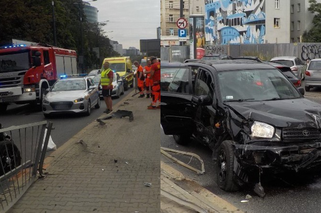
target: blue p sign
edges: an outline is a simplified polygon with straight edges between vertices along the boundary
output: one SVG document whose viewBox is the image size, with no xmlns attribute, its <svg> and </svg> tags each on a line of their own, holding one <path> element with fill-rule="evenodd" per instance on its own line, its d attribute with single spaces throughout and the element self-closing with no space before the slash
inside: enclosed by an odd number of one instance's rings
<svg viewBox="0 0 321 213">
<path fill-rule="evenodd" d="M 185 38 L 187 33 L 186 34 L 186 29 L 178 29 L 178 36 L 181 38 Z"/>
</svg>

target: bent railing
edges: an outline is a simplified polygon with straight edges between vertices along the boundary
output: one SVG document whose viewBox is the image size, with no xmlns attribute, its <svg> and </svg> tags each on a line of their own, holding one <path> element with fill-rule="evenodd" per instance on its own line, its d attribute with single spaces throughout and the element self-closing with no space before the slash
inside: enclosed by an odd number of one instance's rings
<svg viewBox="0 0 321 213">
<path fill-rule="evenodd" d="M 42 169 L 44 160 L 52 127 L 52 123 L 45 121 L 35 123 L 0 129 L 0 212 L 5 212 L 11 208 L 16 203 L 32 184 L 36 181 L 38 176 L 43 176 L 43 173 Z"/>
</svg>

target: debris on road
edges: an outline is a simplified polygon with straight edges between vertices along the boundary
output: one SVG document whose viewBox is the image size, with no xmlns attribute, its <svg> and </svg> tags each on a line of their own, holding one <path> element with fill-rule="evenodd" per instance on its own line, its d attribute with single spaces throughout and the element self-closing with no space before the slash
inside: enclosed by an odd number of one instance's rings
<svg viewBox="0 0 321 213">
<path fill-rule="evenodd" d="M 82 139 L 77 142 L 75 143 L 78 143 L 84 146 L 84 147 L 88 147 L 88 146 Z"/>
<path fill-rule="evenodd" d="M 100 119 L 96 119 L 97 123 L 98 121 L 101 126 L 102 124 L 102 126 L 106 124 L 105 122 L 104 122 Z"/>
<path fill-rule="evenodd" d="M 124 110 L 117 110 L 114 114 L 113 112 L 113 116 L 118 118 L 129 117 L 129 121 L 133 121 L 134 117 L 133 119 L 133 113 L 132 111 Z"/>
<path fill-rule="evenodd" d="M 250 201 L 248 200 L 241 200 L 242 203 L 246 203 Z"/>
<path fill-rule="evenodd" d="M 203 160 L 196 154 L 194 153 L 178 151 L 178 150 L 161 147 L 161 153 L 170 159 L 179 164 L 191 170 L 196 172 L 198 174 L 204 174 L 205 172 L 205 168 Z M 195 168 L 179 160 L 168 153 L 168 152 L 172 152 L 175 153 L 189 156 L 194 157 L 200 161 L 201 165 L 201 170 Z"/>
<path fill-rule="evenodd" d="M 114 158 L 114 163 L 117 163 L 119 161 L 115 159 Z"/>
<path fill-rule="evenodd" d="M 247 200 L 248 200 L 252 198 L 252 196 L 248 194 L 245 196 L 246 201 Z"/>
</svg>

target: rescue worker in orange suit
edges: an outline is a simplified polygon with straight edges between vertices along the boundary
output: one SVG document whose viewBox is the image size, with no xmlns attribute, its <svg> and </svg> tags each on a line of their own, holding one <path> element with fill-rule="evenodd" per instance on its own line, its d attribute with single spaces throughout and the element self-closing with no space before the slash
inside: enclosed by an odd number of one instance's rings
<svg viewBox="0 0 321 213">
<path fill-rule="evenodd" d="M 144 68 L 144 72 L 146 75 L 145 83 L 146 93 L 146 98 L 150 98 L 152 89 L 153 83 L 152 79 L 150 79 L 151 67 L 151 63 L 150 59 L 147 60 L 147 64 Z"/>
<path fill-rule="evenodd" d="M 159 109 L 160 107 L 159 105 L 161 100 L 160 91 L 160 79 L 161 81 L 160 74 L 160 63 L 155 56 L 150 58 L 152 64 L 151 68 L 150 79 L 154 80 L 153 81 L 152 92 L 152 103 L 149 107 L 148 105 L 148 109 Z"/>
<path fill-rule="evenodd" d="M 113 78 L 113 72 L 109 67 L 109 62 L 105 61 L 103 67 L 104 65 L 104 69 L 101 73 L 101 79 L 99 83 L 98 87 L 99 89 L 101 84 L 102 88 L 102 94 L 107 108 L 104 112 L 104 113 L 108 113 L 107 114 L 113 111 L 112 106 L 112 100 L 111 95 L 112 97 L 113 84 L 112 86 Z"/>
<path fill-rule="evenodd" d="M 143 98 L 145 96 L 144 93 L 145 88 L 144 87 L 144 77 L 143 68 L 139 63 L 138 61 L 135 61 L 134 64 L 137 68 L 136 74 L 137 76 L 138 81 L 137 85 L 139 90 L 139 94 L 140 94 L 138 98 Z"/>
</svg>

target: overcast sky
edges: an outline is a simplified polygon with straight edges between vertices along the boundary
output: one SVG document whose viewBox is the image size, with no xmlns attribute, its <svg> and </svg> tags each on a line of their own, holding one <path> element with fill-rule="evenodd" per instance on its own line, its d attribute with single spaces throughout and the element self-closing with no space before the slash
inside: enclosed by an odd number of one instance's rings
<svg viewBox="0 0 321 213">
<path fill-rule="evenodd" d="M 110 39 L 117 41 L 122 44 L 124 49 L 131 47 L 135 47 L 140 50 L 140 39 L 153 39 L 157 38 L 157 27 L 160 27 L 160 0 L 98 0 L 94 2 L 90 1 L 90 4 L 95 7 L 99 10 L 98 15 L 98 22 L 104 22 L 108 20 L 107 25 L 103 28 L 106 33 Z"/>
</svg>

